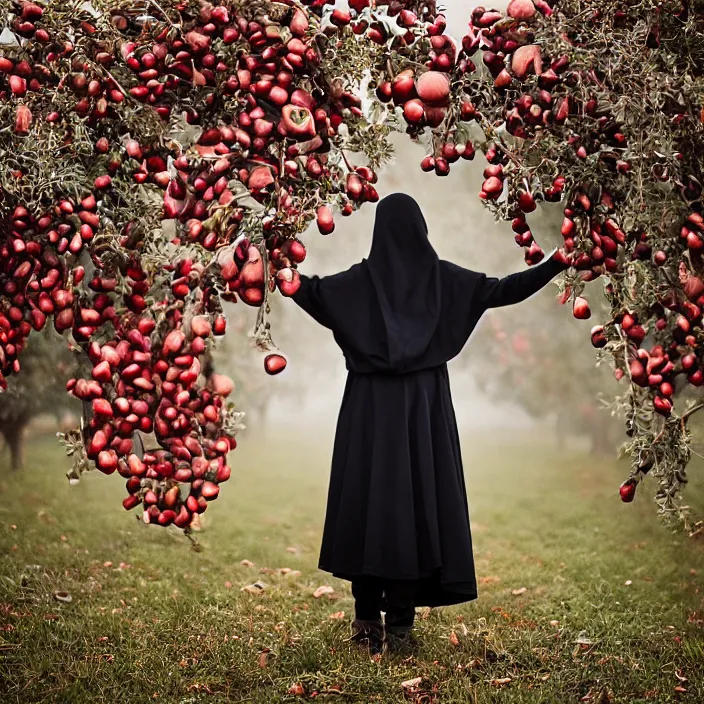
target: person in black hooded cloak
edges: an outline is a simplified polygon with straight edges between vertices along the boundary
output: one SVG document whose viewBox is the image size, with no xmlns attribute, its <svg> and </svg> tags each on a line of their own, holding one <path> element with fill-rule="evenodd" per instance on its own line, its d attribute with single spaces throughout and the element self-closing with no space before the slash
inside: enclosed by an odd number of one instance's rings
<svg viewBox="0 0 704 704">
<path fill-rule="evenodd" d="M 459 440 L 446 363 L 460 352 L 486 309 L 519 303 L 538 291 L 569 266 L 564 254 L 556 250 L 540 264 L 499 280 L 439 259 L 428 238 L 427 226 L 418 203 L 406 194 L 392 194 L 377 205 L 372 247 L 368 258 L 339 274 L 323 277 L 301 275 L 301 285 L 292 300 L 320 324 L 330 329 L 344 356 L 348 373 L 336 431 L 319 568 L 351 582 L 356 609 L 352 638 L 379 650 L 384 636 L 380 612 L 384 611 L 387 640 L 407 641 L 417 606 L 453 605 L 478 598 L 468 508 Z"/>
</svg>

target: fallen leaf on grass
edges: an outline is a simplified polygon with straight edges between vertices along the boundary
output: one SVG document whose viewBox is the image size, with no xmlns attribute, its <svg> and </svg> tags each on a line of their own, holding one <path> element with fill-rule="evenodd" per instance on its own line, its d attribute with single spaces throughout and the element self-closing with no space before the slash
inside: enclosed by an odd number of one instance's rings
<svg viewBox="0 0 704 704">
<path fill-rule="evenodd" d="M 187 691 L 201 691 L 211 695 L 213 694 L 212 690 L 205 684 L 199 683 L 193 683 L 187 687 Z"/>
<path fill-rule="evenodd" d="M 275 574 L 276 570 L 266 567 L 261 567 L 259 571 L 260 574 Z"/>
<path fill-rule="evenodd" d="M 514 589 L 511 591 L 512 595 L 517 596 L 523 594 L 528 591 L 526 587 L 520 587 L 522 588 Z"/>
<path fill-rule="evenodd" d="M 232 588 L 232 582 L 228 580 L 228 581 L 225 582 L 224 587 L 228 589 Z"/>
<path fill-rule="evenodd" d="M 674 687 L 674 691 L 678 693 L 687 693 L 688 690 L 684 687 L 680 685 Z"/>
<path fill-rule="evenodd" d="M 499 576 L 493 576 L 484 576 L 479 578 L 479 583 L 483 585 L 497 584 L 501 581 Z"/>
<path fill-rule="evenodd" d="M 401 687 L 405 690 L 411 690 L 417 688 L 422 683 L 423 679 L 422 677 L 418 677 L 405 681 L 401 683 Z"/>
<path fill-rule="evenodd" d="M 262 651 L 259 656 L 258 660 L 258 664 L 261 669 L 265 669 L 267 667 L 268 657 L 271 650 L 267 648 Z"/>
<path fill-rule="evenodd" d="M 72 603 L 72 596 L 66 591 L 58 591 L 54 593 L 54 598 L 58 601 L 65 603 Z"/>
<path fill-rule="evenodd" d="M 243 559 L 240 563 L 240 565 L 247 568 L 254 567 L 254 563 L 249 560 L 245 559 Z"/>
<path fill-rule="evenodd" d="M 489 683 L 493 686 L 503 686 L 510 683 L 513 680 L 509 677 L 503 677 L 505 678 L 492 679 Z"/>
<path fill-rule="evenodd" d="M 456 647 L 459 647 L 460 643 L 459 639 L 456 633 L 453 630 L 450 635 L 449 639 L 452 645 Z"/>
<path fill-rule="evenodd" d="M 626 580 L 624 584 L 626 586 L 631 586 L 632 584 L 632 580 Z"/>
<path fill-rule="evenodd" d="M 295 696 L 303 696 L 305 693 L 305 689 L 301 683 L 295 683 L 289 688 L 288 693 Z"/>
<path fill-rule="evenodd" d="M 279 574 L 284 575 L 286 575 L 292 572 L 293 571 L 291 568 L 285 567 L 283 568 L 279 568 L 278 570 Z"/>
<path fill-rule="evenodd" d="M 288 552 L 294 554 L 296 554 L 298 551 L 296 547 L 289 547 L 285 550 Z"/>
<path fill-rule="evenodd" d="M 293 578 L 297 577 L 301 575 L 301 571 L 297 570 L 292 570 L 289 572 L 287 572 L 285 576 L 289 578 Z"/>
<path fill-rule="evenodd" d="M 113 565 L 114 564 L 110 561 L 106 561 L 103 563 L 103 567 L 108 568 L 112 567 Z"/>
<path fill-rule="evenodd" d="M 324 596 L 333 594 L 335 590 L 331 586 L 323 585 L 316 589 L 313 593 L 313 598 L 320 598 Z"/>
<path fill-rule="evenodd" d="M 329 619 L 338 620 L 344 619 L 345 617 L 345 612 L 343 611 L 338 611 L 340 612 L 336 612 L 329 615 Z"/>
<path fill-rule="evenodd" d="M 262 593 L 266 589 L 266 585 L 262 582 L 255 582 L 255 583 L 242 587 L 240 591 L 244 591 L 253 594 L 257 595 Z"/>
<path fill-rule="evenodd" d="M 551 620 L 548 624 L 554 627 L 560 626 L 559 625 L 559 621 L 557 620 Z"/>
</svg>

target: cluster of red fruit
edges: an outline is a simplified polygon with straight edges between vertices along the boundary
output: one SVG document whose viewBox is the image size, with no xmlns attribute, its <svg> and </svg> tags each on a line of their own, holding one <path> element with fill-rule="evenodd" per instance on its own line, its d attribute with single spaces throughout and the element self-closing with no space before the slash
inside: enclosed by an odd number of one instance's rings
<svg viewBox="0 0 704 704">
<path fill-rule="evenodd" d="M 92 237 L 92 231 L 87 224 L 81 225 L 79 216 L 75 216 L 75 222 L 71 222 L 67 215 L 73 214 L 73 206 L 70 201 L 63 200 L 53 210 L 36 219 L 23 205 L 16 206 L 3 226 L 7 234 L 0 247 L 0 276 L 2 296 L 4 304 L 0 313 L 0 386 L 6 387 L 6 376 L 20 371 L 19 355 L 32 329 L 39 331 L 43 329 L 49 316 L 54 316 L 54 324 L 60 332 L 72 327 L 74 323 L 73 305 L 74 297 L 71 288 L 67 283 L 66 268 L 61 255 L 71 247 L 78 253 L 83 245 L 82 232 Z M 72 280 L 81 280 L 84 275 L 83 267 L 75 267 Z"/>
</svg>

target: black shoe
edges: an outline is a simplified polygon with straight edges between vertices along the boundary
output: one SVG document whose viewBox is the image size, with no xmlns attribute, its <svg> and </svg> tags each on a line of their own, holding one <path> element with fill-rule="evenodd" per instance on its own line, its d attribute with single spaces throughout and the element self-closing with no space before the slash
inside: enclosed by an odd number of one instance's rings
<svg viewBox="0 0 704 704">
<path fill-rule="evenodd" d="M 385 642 L 387 651 L 394 653 L 407 653 L 414 649 L 417 645 L 417 641 L 412 632 L 412 627 L 396 627 L 386 627 L 386 637 Z"/>
<path fill-rule="evenodd" d="M 352 624 L 352 635 L 348 640 L 368 649 L 372 655 L 382 652 L 384 643 L 384 630 L 381 620 L 365 621 L 366 620 L 355 619 Z"/>
</svg>

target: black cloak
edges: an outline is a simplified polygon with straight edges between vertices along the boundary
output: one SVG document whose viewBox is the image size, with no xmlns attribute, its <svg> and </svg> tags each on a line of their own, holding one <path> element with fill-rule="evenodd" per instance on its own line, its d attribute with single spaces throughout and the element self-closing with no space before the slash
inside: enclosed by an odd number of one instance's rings
<svg viewBox="0 0 704 704">
<path fill-rule="evenodd" d="M 498 280 L 439 259 L 429 241 L 426 223 L 417 202 L 403 193 L 385 197 L 378 205 L 370 256 L 346 271 L 322 278 L 301 276 L 301 287 L 292 299 L 320 324 L 330 329 L 345 358 L 348 375 L 336 431 L 319 568 L 349 581 L 360 575 L 420 582 L 418 605 L 436 606 L 454 604 L 477 598 L 477 591 L 464 476 L 446 363 L 461 351 L 483 313 L 489 308 L 519 303 L 541 289 L 566 267 L 551 256 L 541 264 Z"/>
</svg>

